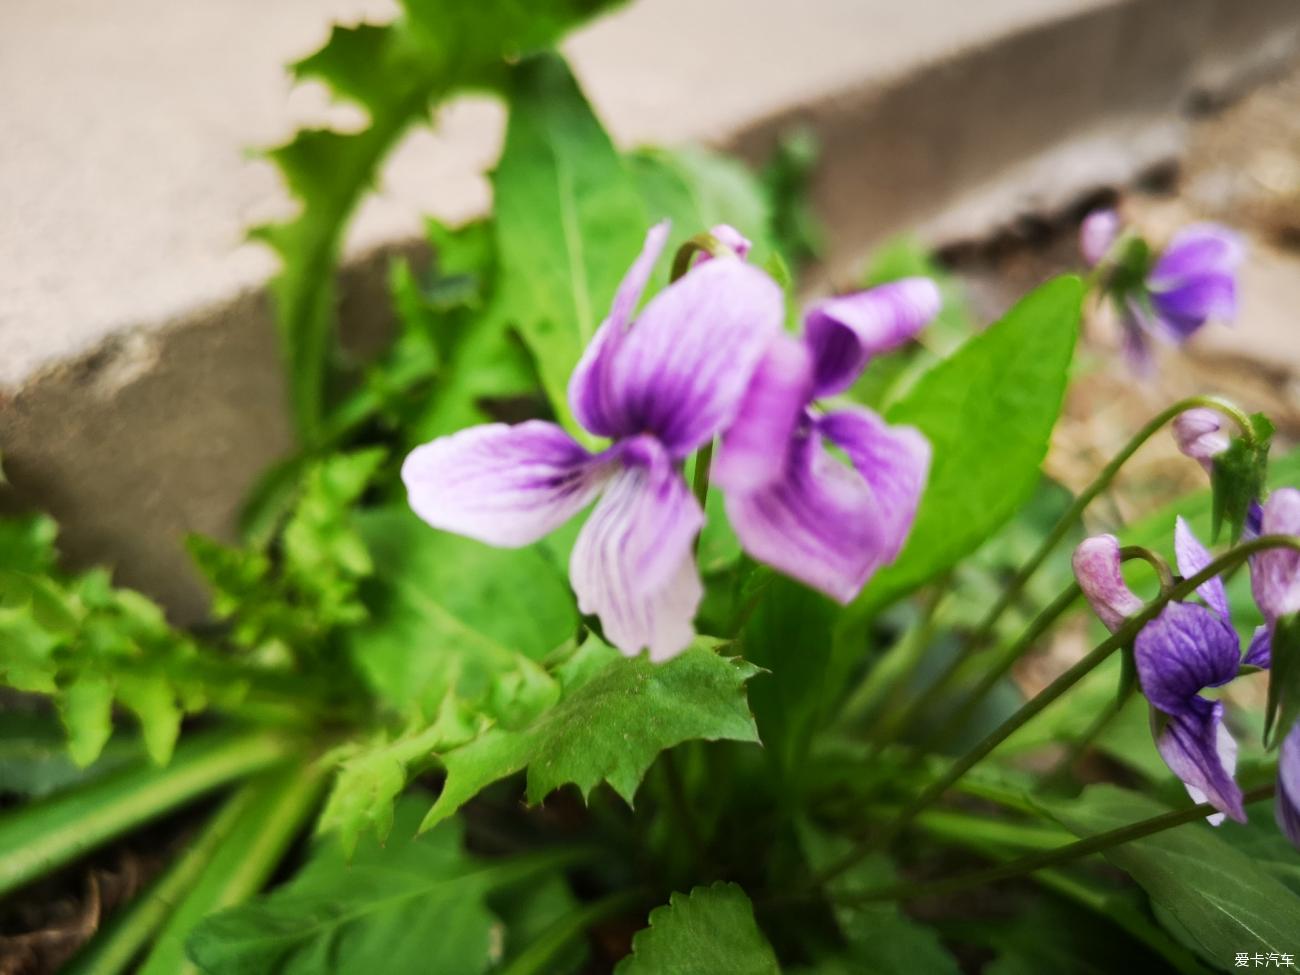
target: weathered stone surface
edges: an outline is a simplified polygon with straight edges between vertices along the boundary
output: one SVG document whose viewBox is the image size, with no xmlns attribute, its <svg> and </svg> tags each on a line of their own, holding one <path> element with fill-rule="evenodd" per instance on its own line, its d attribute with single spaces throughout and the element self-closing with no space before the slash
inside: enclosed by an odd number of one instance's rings
<svg viewBox="0 0 1300 975">
<path fill-rule="evenodd" d="M 65 549 L 75 559 L 113 561 L 125 580 L 163 598 L 183 619 L 195 616 L 203 599 L 178 543 L 186 530 L 229 534 L 237 502 L 255 475 L 291 443 L 263 284 L 274 268 L 270 254 L 241 240 L 245 226 L 284 212 L 287 203 L 270 167 L 244 156 L 246 146 L 275 143 L 303 122 L 357 123 L 311 85 L 291 91 L 282 64 L 320 44 L 330 17 L 385 19 L 392 9 L 377 0 L 230 2 L 214 5 L 11 0 L 0 11 L 0 120 L 7 142 L 0 161 L 0 448 L 20 501 L 45 507 L 65 524 Z M 1019 213 L 1059 207 L 1095 186 L 1123 180 L 1181 150 L 1187 105 L 1221 95 L 1296 52 L 1300 5 L 1284 0 L 987 0 L 983 3 L 812 0 L 800 7 L 750 0 L 642 0 L 574 37 L 566 47 L 595 103 L 621 142 L 707 140 L 761 160 L 791 123 L 811 124 L 825 147 L 815 197 L 830 230 L 829 278 L 844 281 L 871 242 L 908 225 L 943 239 L 983 233 Z M 421 213 L 464 220 L 489 203 L 483 174 L 499 147 L 501 111 L 479 99 L 456 104 L 440 115 L 438 133 L 414 133 L 396 154 L 350 234 L 351 285 L 344 288 L 344 325 L 365 334 L 384 318 L 378 252 L 416 240 Z"/>
</svg>

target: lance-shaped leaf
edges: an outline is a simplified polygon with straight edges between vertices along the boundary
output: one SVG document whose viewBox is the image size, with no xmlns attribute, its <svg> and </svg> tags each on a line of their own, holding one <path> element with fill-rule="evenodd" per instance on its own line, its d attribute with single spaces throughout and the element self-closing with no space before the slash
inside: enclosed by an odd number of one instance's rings
<svg viewBox="0 0 1300 975">
<path fill-rule="evenodd" d="M 498 314 L 519 329 L 536 360 L 542 383 L 556 414 L 572 427 L 567 398 L 568 379 L 589 340 L 608 312 L 617 286 L 641 247 L 647 224 L 646 211 L 634 181 L 562 60 L 556 55 L 542 55 L 522 62 L 512 71 L 509 83 L 510 116 L 503 153 L 493 178 L 498 262 Z"/>
<path fill-rule="evenodd" d="M 441 756 L 448 775 L 442 793 L 424 821 L 426 828 L 444 819 L 489 784 L 527 767 L 527 798 L 534 804 L 562 785 L 576 784 L 585 797 L 603 780 L 630 804 L 646 771 L 661 751 L 690 739 L 758 742 L 758 733 L 746 700 L 744 684 L 758 669 L 742 660 L 723 657 L 701 642 L 664 664 L 653 664 L 644 656 L 628 659 L 593 636 L 556 673 L 563 689 L 560 702 L 522 730 L 493 728 L 474 741 Z"/>
<path fill-rule="evenodd" d="M 748 975 L 779 975 L 780 970 L 774 952 L 756 923 L 749 898 L 738 885 L 727 883 L 716 883 L 708 887 L 696 887 L 687 895 L 673 893 L 668 904 L 650 912 L 647 927 L 634 936 L 631 953 L 616 969 L 617 975 L 713 975 L 724 972 Z"/>
</svg>

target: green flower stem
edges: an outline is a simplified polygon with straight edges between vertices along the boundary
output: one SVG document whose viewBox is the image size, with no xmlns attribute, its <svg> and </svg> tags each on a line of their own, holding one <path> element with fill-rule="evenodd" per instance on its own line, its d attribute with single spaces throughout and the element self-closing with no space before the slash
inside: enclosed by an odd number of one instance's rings
<svg viewBox="0 0 1300 975">
<path fill-rule="evenodd" d="M 693 476 L 693 491 L 702 511 L 706 510 L 706 504 L 710 480 L 711 462 L 713 451 L 713 443 L 709 442 L 699 449 L 696 454 Z M 698 548 L 700 535 L 697 535 L 696 544 Z"/>
<path fill-rule="evenodd" d="M 269 732 L 224 732 L 197 735 L 181 743 L 169 765 L 161 768 L 150 765 L 137 766 L 92 782 L 86 786 L 19 809 L 0 818 L 0 894 L 6 893 L 77 858 L 105 842 L 225 784 L 263 770 L 290 755 L 297 746 L 285 736 Z"/>
<path fill-rule="evenodd" d="M 586 930 L 599 922 L 644 904 L 649 895 L 648 889 L 634 888 L 611 894 L 561 918 L 545 930 L 539 937 L 497 974 L 500 975 L 542 975 L 555 971 L 556 961 L 565 950 L 582 936 Z"/>
<path fill-rule="evenodd" d="M 1081 492 L 1043 540 L 1039 547 L 1016 573 L 966 643 L 967 651 L 976 650 L 986 644 L 996 624 L 1046 558 L 1096 497 L 1108 487 L 1123 466 L 1143 444 L 1179 414 L 1196 407 L 1210 408 L 1226 414 L 1237 424 L 1245 438 L 1253 444 L 1255 440 L 1255 432 L 1248 415 L 1229 401 L 1213 396 L 1194 396 L 1182 400 L 1163 410 L 1144 425 L 1111 460 L 1092 483 Z M 940 696 L 952 680 L 966 655 L 959 654 L 925 692 L 926 705 Z"/>
<path fill-rule="evenodd" d="M 229 798 L 161 878 L 155 884 L 110 921 L 73 960 L 67 975 L 115 975 L 128 970 L 132 962 L 155 932 L 161 927 L 174 907 L 192 887 L 236 825 L 257 799 L 259 784 L 249 783 Z"/>
<path fill-rule="evenodd" d="M 917 748 L 918 754 L 931 750 L 963 726 L 978 705 L 1014 665 L 1058 619 L 1074 605 L 1082 594 L 1078 584 L 1072 582 L 1038 615 L 1022 633 L 999 654 L 996 663 L 985 672 L 980 682 L 962 704 L 929 734 Z M 945 682 L 942 678 L 929 687 L 926 692 L 916 698 L 897 724 L 898 729 L 909 727 L 921 713 L 935 705 L 937 688 Z M 951 669 L 955 672 L 963 660 L 960 654 Z"/>
<path fill-rule="evenodd" d="M 905 900 L 928 896 L 944 895 L 1033 873 L 1041 869 L 1072 861 L 1203 818 L 1218 811 L 1209 803 L 1202 803 L 1186 809 L 1173 811 L 1052 849 L 1043 851 L 997 866 L 931 882 L 893 884 L 872 890 L 833 894 L 836 903 L 858 904 L 889 900 Z M 1245 805 L 1271 798 L 1277 786 L 1271 783 L 1246 793 L 1243 798 Z"/>
<path fill-rule="evenodd" d="M 707 850 L 688 801 L 684 782 L 673 751 L 669 749 L 662 753 L 662 763 L 669 797 L 673 812 L 686 836 L 697 864 L 702 866 Z"/>
<path fill-rule="evenodd" d="M 1136 691 L 1137 685 L 1133 683 L 1112 699 L 1085 730 L 1068 745 L 1066 753 L 1052 770 L 1045 776 L 1040 784 L 1040 789 L 1046 791 L 1068 782 L 1076 765 L 1095 741 L 1109 726 L 1115 720 Z"/>
<path fill-rule="evenodd" d="M 247 786 L 255 793 L 213 855 L 172 912 L 151 953 L 138 970 L 138 975 L 197 975 L 199 970 L 186 959 L 185 942 L 195 925 L 211 912 L 235 905 L 258 893 L 274 872 L 284 854 L 319 804 L 326 773 L 320 763 L 303 759 L 286 768 L 272 772 Z"/>
<path fill-rule="evenodd" d="M 1300 551 L 1300 536 L 1268 535 L 1252 540 L 1216 558 L 1198 573 L 1157 596 L 1110 637 L 1077 662 L 964 755 L 953 761 L 946 772 L 933 781 L 900 813 L 874 842 L 864 839 L 842 859 L 816 876 L 814 883 L 820 886 L 844 872 L 873 851 L 890 843 L 923 810 L 939 798 L 968 771 L 1120 648 L 1130 645 L 1142 627 L 1156 617 L 1170 601 L 1187 597 L 1201 585 L 1255 553 L 1277 547 L 1287 547 Z"/>
<path fill-rule="evenodd" d="M 692 262 L 699 253 L 715 257 L 730 255 L 734 252 L 710 233 L 705 232 L 694 236 L 683 243 L 675 253 L 670 272 L 670 283 L 675 282 L 684 276 L 690 270 Z"/>
</svg>

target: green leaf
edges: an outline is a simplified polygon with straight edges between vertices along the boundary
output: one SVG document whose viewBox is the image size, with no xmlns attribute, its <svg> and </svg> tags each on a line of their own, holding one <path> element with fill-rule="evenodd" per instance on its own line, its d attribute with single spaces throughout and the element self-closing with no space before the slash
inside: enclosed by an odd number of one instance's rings
<svg viewBox="0 0 1300 975">
<path fill-rule="evenodd" d="M 593 637 L 556 672 L 563 690 L 560 702 L 523 730 L 493 728 L 471 743 L 441 755 L 448 775 L 442 792 L 425 820 L 426 829 L 446 818 L 486 786 L 527 766 L 527 799 L 534 804 L 562 785 L 575 784 L 585 797 L 603 780 L 630 804 L 647 769 L 661 751 L 690 739 L 758 742 L 758 733 L 746 701 L 744 685 L 758 670 L 746 661 L 721 657 L 701 641 L 667 663 L 653 664 L 644 656 L 628 659 Z"/>
<path fill-rule="evenodd" d="M 569 376 L 611 304 L 616 287 L 640 249 L 647 226 L 646 213 L 635 183 L 561 58 L 555 55 L 542 55 L 524 61 L 512 70 L 509 85 L 510 114 L 503 152 L 493 179 L 501 316 L 518 327 L 535 358 L 543 385 L 556 415 L 573 428 L 566 396 Z"/>
<path fill-rule="evenodd" d="M 925 374 L 911 391 L 884 414 L 890 423 L 915 426 L 930 440 L 933 456 L 929 479 L 911 534 L 899 559 L 874 577 L 857 604 L 858 613 L 869 614 L 943 571 L 977 547 L 1013 515 L 1035 490 L 1051 433 L 1061 409 L 1078 328 L 1083 286 L 1076 277 L 1062 277 L 1042 286 L 1018 303 L 1004 318 Z"/>
<path fill-rule="evenodd" d="M 565 854 L 551 853 L 497 860 L 480 860 L 465 853 L 460 825 L 453 821 L 417 838 L 411 838 L 423 804 L 413 797 L 399 807 L 395 832 L 386 844 L 364 839 L 349 863 L 335 842 L 318 843 L 305 867 L 289 883 L 245 905 L 210 916 L 197 927 L 187 943 L 191 959 L 210 975 L 304 975 L 308 973 L 381 971 L 388 975 L 423 975 L 434 971 L 470 975 L 488 970 L 498 949 L 497 922 L 484 900 L 491 891 L 545 877 L 565 862 Z"/>
<path fill-rule="evenodd" d="M 346 224 L 366 190 L 374 184 L 382 162 L 408 128 L 427 119 L 435 103 L 459 91 L 495 83 L 509 61 L 553 43 L 570 26 L 612 4 L 598 0 L 555 0 L 540 7 L 513 0 L 484 0 L 470 5 L 447 0 L 403 0 L 401 16 L 389 25 L 336 26 L 322 49 L 292 67 L 296 80 L 319 80 L 366 111 L 369 125 L 353 134 L 316 129 L 300 131 L 291 142 L 268 152 L 301 205 L 299 214 L 287 222 L 260 227 L 253 233 L 278 251 L 284 264 L 273 285 L 284 356 L 289 369 L 292 408 L 303 440 L 310 444 L 318 438 L 331 348 L 334 294 L 333 274 Z"/>
<path fill-rule="evenodd" d="M 1274 624 L 1271 640 L 1271 658 L 1265 728 L 1265 739 L 1271 741 L 1273 729 L 1279 729 L 1281 734 L 1286 734 L 1300 719 L 1300 612 L 1277 618 Z"/>
<path fill-rule="evenodd" d="M 1248 857 L 1219 838 L 1208 824 L 1196 822 L 1105 850 L 1104 856 L 1114 865 L 1132 876 L 1147 892 L 1156 910 L 1168 919 L 1171 932 L 1213 964 L 1224 966 L 1238 951 L 1295 953 L 1294 938 L 1300 927 L 1300 898 Z M 1045 811 L 1081 838 L 1105 832 L 1169 811 L 1165 806 L 1140 795 L 1108 786 L 1090 786 L 1078 798 L 1060 802 L 1038 801 Z"/>
<path fill-rule="evenodd" d="M 1262 498 L 1267 480 L 1268 457 L 1274 428 L 1270 420 L 1261 412 L 1250 416 L 1253 437 L 1250 441 L 1240 434 L 1232 435 L 1228 448 L 1214 458 L 1211 473 L 1213 492 L 1213 517 L 1212 538 L 1217 539 L 1222 523 L 1227 522 L 1231 542 L 1235 544 L 1240 537 L 1251 505 Z"/>
<path fill-rule="evenodd" d="M 124 739 L 105 750 L 93 764 L 83 768 L 74 763 L 68 755 L 63 729 L 52 717 L 22 712 L 0 714 L 0 792 L 32 799 L 42 798 L 77 784 L 91 781 L 142 759 L 143 752 L 138 741 Z"/>
<path fill-rule="evenodd" d="M 773 950 L 757 926 L 749 899 L 738 885 L 726 883 L 716 883 L 709 887 L 695 887 L 687 897 L 677 893 L 672 894 L 668 905 L 656 908 L 649 915 L 648 927 L 637 933 L 633 939 L 631 954 L 617 966 L 617 975 L 716 975 L 724 972 L 730 975 L 779 975 L 780 970 Z"/>
<path fill-rule="evenodd" d="M 821 253 L 824 240 L 824 231 L 811 200 L 812 183 L 821 149 L 814 132 L 808 128 L 799 128 L 782 137 L 762 172 L 762 178 L 772 210 L 772 231 L 781 248 L 794 264 L 800 265 Z"/>
</svg>

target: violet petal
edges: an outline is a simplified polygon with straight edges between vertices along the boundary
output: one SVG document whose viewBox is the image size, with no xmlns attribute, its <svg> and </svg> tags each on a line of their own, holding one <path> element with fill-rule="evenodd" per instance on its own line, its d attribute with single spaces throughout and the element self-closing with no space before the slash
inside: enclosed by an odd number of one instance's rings
<svg viewBox="0 0 1300 975">
<path fill-rule="evenodd" d="M 570 560 L 570 577 L 581 611 L 599 616 L 607 640 L 624 653 L 633 656 L 648 646 L 652 659 L 664 660 L 685 649 L 694 637 L 693 618 L 703 593 L 691 546 L 703 522 L 703 513 L 664 448 L 649 436 L 630 439 L 615 448 L 622 466 L 611 478 L 601 498 L 577 537 Z"/>
<path fill-rule="evenodd" d="M 1194 800 L 1198 802 L 1208 801 L 1218 810 L 1239 822 L 1246 822 L 1242 793 L 1234 778 L 1237 754 L 1237 745 L 1223 724 L 1223 703 L 1196 698 L 1196 707 L 1177 715 L 1172 715 L 1157 739 L 1157 749 L 1168 766 L 1183 783 Z"/>
<path fill-rule="evenodd" d="M 826 452 L 815 429 L 804 429 L 796 436 L 784 476 L 766 488 L 751 492 L 727 492 L 726 511 L 744 550 L 755 558 L 843 603 L 851 601 L 883 560 L 883 526 L 876 496 L 861 475 Z"/>
<path fill-rule="evenodd" d="M 516 547 L 532 543 L 562 525 L 592 500 L 609 474 L 608 459 L 592 456 L 556 424 L 532 420 L 517 425 L 491 424 L 472 427 L 415 448 L 406 459 L 400 472 L 413 510 L 430 525 L 501 547 Z"/>
<path fill-rule="evenodd" d="M 1291 728 L 1280 747 L 1275 808 L 1275 817 L 1279 827 L 1295 847 L 1300 848 L 1300 722 Z"/>
<path fill-rule="evenodd" d="M 1104 209 L 1092 212 L 1081 222 L 1079 234 L 1079 244 L 1082 255 L 1089 266 L 1095 266 L 1100 263 L 1118 238 L 1121 230 L 1121 220 L 1118 213 L 1112 209 Z"/>
<path fill-rule="evenodd" d="M 1219 225 L 1206 223 L 1188 226 L 1176 234 L 1157 260 L 1148 276 L 1148 286 L 1155 290 L 1168 290 L 1194 278 L 1209 274 L 1232 274 L 1244 259 L 1244 245 L 1239 235 Z"/>
<path fill-rule="evenodd" d="M 1257 605 L 1268 621 L 1275 621 L 1278 617 L 1300 611 L 1300 551 L 1291 548 L 1279 547 L 1265 550 L 1251 557 L 1250 564 L 1252 591 Z M 1281 488 L 1272 492 L 1263 506 L 1260 521 L 1260 535 L 1300 535 L 1300 490 L 1293 488 Z"/>
<path fill-rule="evenodd" d="M 1237 304 L 1235 278 L 1226 274 L 1208 274 L 1187 281 L 1167 290 L 1152 290 L 1150 296 L 1153 308 L 1158 318 L 1176 341 L 1184 341 L 1211 319 L 1227 323 L 1236 317 Z"/>
<path fill-rule="evenodd" d="M 1183 517 L 1177 516 L 1175 528 L 1175 549 L 1176 561 L 1179 572 L 1184 578 L 1190 578 L 1198 573 L 1211 563 L 1212 557 L 1210 553 L 1196 537 Z M 1198 587 L 1197 592 L 1213 610 L 1226 620 L 1231 618 L 1224 584 L 1221 578 L 1217 576 Z"/>
<path fill-rule="evenodd" d="M 848 455 L 855 468 L 872 489 L 878 506 L 881 531 L 880 557 L 885 562 L 892 562 L 902 549 L 911 530 L 929 472 L 931 449 L 928 441 L 916 428 L 890 425 L 867 408 L 855 407 L 828 413 L 817 421 L 817 428 Z"/>
<path fill-rule="evenodd" d="M 1128 588 L 1122 574 L 1119 542 L 1113 535 L 1105 534 L 1087 538 L 1076 548 L 1072 558 L 1073 571 L 1083 593 L 1103 623 L 1113 632 L 1121 628 L 1129 617 L 1141 611 L 1145 603 Z"/>
<path fill-rule="evenodd" d="M 911 276 L 857 293 L 827 299 L 812 306 L 805 316 L 805 339 L 813 355 L 816 397 L 827 396 L 843 391 L 852 384 L 872 357 L 896 348 L 912 338 L 938 314 L 943 302 L 937 285 L 929 278 Z"/>
<path fill-rule="evenodd" d="M 1273 629 L 1270 624 L 1264 624 L 1257 627 L 1253 633 L 1248 649 L 1242 660 L 1242 664 L 1269 670 L 1271 666 L 1271 648 Z"/>
<path fill-rule="evenodd" d="M 1143 692 L 1149 701 L 1167 714 L 1177 715 L 1197 706 L 1194 702 L 1201 689 L 1226 684 L 1236 676 L 1240 660 L 1239 638 L 1231 625 L 1216 612 L 1196 604 L 1172 602 L 1138 633 L 1134 643 L 1136 667 Z"/>
</svg>

